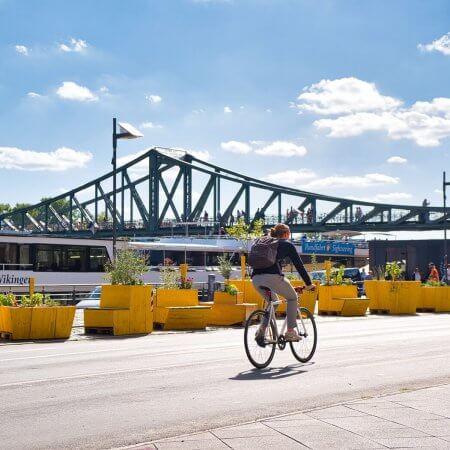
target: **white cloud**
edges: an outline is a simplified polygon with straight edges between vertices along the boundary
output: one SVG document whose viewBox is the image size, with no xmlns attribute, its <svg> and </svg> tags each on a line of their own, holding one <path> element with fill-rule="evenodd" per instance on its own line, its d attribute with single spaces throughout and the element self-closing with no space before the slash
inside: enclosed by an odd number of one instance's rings
<svg viewBox="0 0 450 450">
<path fill-rule="evenodd" d="M 267 156 L 289 157 L 294 156 L 303 156 L 308 152 L 304 146 L 299 146 L 291 142 L 281 141 L 276 141 L 255 151 L 256 154 Z"/>
<path fill-rule="evenodd" d="M 104 86 L 100 87 L 99 91 L 102 93 L 108 93 L 109 91 L 108 87 Z"/>
<path fill-rule="evenodd" d="M 391 164 L 403 164 L 407 163 L 407 159 L 399 156 L 392 156 L 387 159 L 387 162 Z"/>
<path fill-rule="evenodd" d="M 441 53 L 445 55 L 450 55 L 450 32 L 446 34 L 435 40 L 430 44 L 418 44 L 418 48 L 422 51 L 428 52 L 432 52 L 436 51 Z"/>
<path fill-rule="evenodd" d="M 43 96 L 39 94 L 34 92 L 28 92 L 27 95 L 28 97 L 33 98 L 39 98 Z"/>
<path fill-rule="evenodd" d="M 443 190 L 441 189 L 436 189 L 435 188 L 434 193 L 441 195 L 443 195 Z"/>
<path fill-rule="evenodd" d="M 450 98 L 442 97 L 435 98 L 430 101 L 417 101 L 410 107 L 405 107 L 399 99 L 382 95 L 373 83 L 369 83 L 353 77 L 334 80 L 324 80 L 305 88 L 303 93 L 298 97 L 299 102 L 296 106 L 302 111 L 307 111 L 318 114 L 338 117 L 325 118 L 314 121 L 314 126 L 320 130 L 326 130 L 329 137 L 340 138 L 358 136 L 371 131 L 384 131 L 390 139 L 396 140 L 405 139 L 413 140 L 418 146 L 427 147 L 433 147 L 441 144 L 441 140 L 450 136 Z"/>
<path fill-rule="evenodd" d="M 57 89 L 56 94 L 61 98 L 69 100 L 85 102 L 97 101 L 99 98 L 86 87 L 81 86 L 74 82 L 70 81 L 64 81 L 61 86 Z"/>
<path fill-rule="evenodd" d="M 162 127 L 162 125 L 156 124 L 152 122 L 148 121 L 146 122 L 142 122 L 144 123 L 140 124 L 140 128 L 147 129 L 161 129 Z"/>
<path fill-rule="evenodd" d="M 198 159 L 206 162 L 210 160 L 210 153 L 207 151 L 201 151 L 191 150 L 187 150 L 187 152 Z"/>
<path fill-rule="evenodd" d="M 446 117 L 450 118 L 450 98 L 440 97 L 438 98 L 434 98 L 431 102 L 419 101 L 413 104 L 411 110 L 426 114 L 436 114 L 443 113 Z"/>
<path fill-rule="evenodd" d="M 236 141 L 231 140 L 233 141 L 223 142 L 220 145 L 223 151 L 224 150 L 233 153 L 243 154 L 247 154 L 251 152 L 252 151 L 252 147 L 248 144 L 244 142 Z"/>
<path fill-rule="evenodd" d="M 365 111 L 389 111 L 397 108 L 401 105 L 401 101 L 392 97 L 381 95 L 374 84 L 352 77 L 332 80 L 321 80 L 320 82 L 304 88 L 303 93 L 298 96 L 298 108 L 303 111 L 314 112 L 312 113 L 327 115 L 355 113 Z"/>
<path fill-rule="evenodd" d="M 225 106 L 224 108 L 224 112 L 225 114 L 229 114 L 232 113 L 232 109 L 228 106 Z"/>
<path fill-rule="evenodd" d="M 92 159 L 93 155 L 88 152 L 83 152 L 64 147 L 59 148 L 51 152 L 39 152 L 10 147 L 0 147 L 0 168 L 7 169 L 13 169 L 33 171 L 45 170 L 52 171 L 63 171 L 75 168 L 82 168 Z"/>
<path fill-rule="evenodd" d="M 290 170 L 274 173 L 263 177 L 264 180 L 273 183 L 283 185 L 297 185 L 302 184 L 308 181 L 317 177 L 317 175 L 312 171 L 308 169 L 301 169 L 297 170 Z"/>
<path fill-rule="evenodd" d="M 443 117 L 436 115 L 429 115 L 410 110 L 403 109 L 395 112 L 373 113 L 360 113 L 343 116 L 335 119 L 323 119 L 315 121 L 314 124 L 318 129 L 329 129 L 328 136 L 339 138 L 360 135 L 369 131 L 385 131 L 392 140 L 409 139 L 415 141 L 417 145 L 425 147 L 432 147 L 440 145 L 442 139 L 450 136 L 450 118 Z"/>
<path fill-rule="evenodd" d="M 146 98 L 151 104 L 157 104 L 161 102 L 162 101 L 162 97 L 161 96 L 152 94 L 153 95 L 147 95 Z"/>
<path fill-rule="evenodd" d="M 15 45 L 15 48 L 16 52 L 25 56 L 28 56 L 29 54 L 29 50 L 26 46 L 22 45 Z"/>
<path fill-rule="evenodd" d="M 325 188 L 329 187 L 334 188 L 350 187 L 357 188 L 395 184 L 399 184 L 399 178 L 389 176 L 382 174 L 374 173 L 360 176 L 331 176 L 323 178 L 318 178 L 313 180 L 304 186 L 306 188 Z"/>
<path fill-rule="evenodd" d="M 79 39 L 71 38 L 67 44 L 60 44 L 59 47 L 61 51 L 66 52 L 77 52 L 77 53 L 85 51 L 87 47 L 87 44 L 85 40 Z"/>
</svg>

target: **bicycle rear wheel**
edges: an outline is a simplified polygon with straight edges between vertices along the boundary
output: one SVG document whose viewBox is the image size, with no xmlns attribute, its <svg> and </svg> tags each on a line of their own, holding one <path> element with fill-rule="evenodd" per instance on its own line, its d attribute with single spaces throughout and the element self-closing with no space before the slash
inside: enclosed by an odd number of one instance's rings
<svg viewBox="0 0 450 450">
<path fill-rule="evenodd" d="M 257 341 L 255 337 L 258 330 L 264 319 L 265 311 L 261 310 L 256 310 L 250 315 L 245 324 L 244 337 L 244 342 L 246 354 L 252 365 L 259 369 L 267 367 L 273 359 L 276 348 L 275 335 L 275 326 L 272 321 L 266 329 L 264 340 Z"/>
<path fill-rule="evenodd" d="M 315 320 L 312 313 L 307 309 L 303 307 L 299 307 L 297 314 L 297 331 L 301 339 L 297 342 L 290 342 L 290 347 L 295 358 L 299 361 L 305 363 L 309 361 L 313 356 L 315 352 L 317 344 L 317 330 Z M 299 318 L 301 313 L 301 319 Z"/>
</svg>

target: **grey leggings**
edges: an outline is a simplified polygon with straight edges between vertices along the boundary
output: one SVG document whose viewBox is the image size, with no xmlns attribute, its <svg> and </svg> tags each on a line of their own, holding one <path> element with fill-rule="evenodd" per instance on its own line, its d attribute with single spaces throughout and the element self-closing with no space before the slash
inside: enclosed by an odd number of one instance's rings
<svg viewBox="0 0 450 450">
<path fill-rule="evenodd" d="M 288 328 L 295 328 L 296 324 L 298 301 L 297 294 L 289 282 L 284 276 L 276 274 L 258 274 L 260 275 L 253 275 L 252 282 L 255 288 L 266 301 L 271 300 L 278 300 L 277 294 L 283 296 L 287 302 L 287 324 Z M 269 288 L 272 292 L 272 296 L 276 298 L 269 299 L 266 291 L 264 288 Z"/>
</svg>

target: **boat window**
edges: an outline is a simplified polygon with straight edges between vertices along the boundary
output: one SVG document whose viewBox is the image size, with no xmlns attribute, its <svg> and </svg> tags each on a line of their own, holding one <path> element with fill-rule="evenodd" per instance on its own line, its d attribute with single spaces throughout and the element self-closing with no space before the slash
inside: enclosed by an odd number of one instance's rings
<svg viewBox="0 0 450 450">
<path fill-rule="evenodd" d="M 109 260 L 105 246 L 100 248 L 90 248 L 89 267 L 90 271 L 98 272 L 102 272 L 105 270 L 105 266 L 109 261 Z"/>
<path fill-rule="evenodd" d="M 24 265 L 28 265 L 31 263 L 30 256 L 30 245 L 20 245 L 19 250 L 19 264 Z M 30 270 L 30 267 L 24 267 L 25 270 Z"/>
<path fill-rule="evenodd" d="M 36 249 L 36 271 L 48 271 L 52 270 L 53 258 L 53 248 L 50 246 L 38 245 Z"/>
<path fill-rule="evenodd" d="M 0 244 L 0 265 L 3 264 L 17 264 L 17 244 L 8 244 L 2 243 L 4 244 Z M 7 269 L 7 266 L 5 266 L 5 269 Z"/>
<path fill-rule="evenodd" d="M 69 247 L 67 250 L 67 270 L 73 272 L 86 271 L 86 265 L 87 247 Z"/>
</svg>

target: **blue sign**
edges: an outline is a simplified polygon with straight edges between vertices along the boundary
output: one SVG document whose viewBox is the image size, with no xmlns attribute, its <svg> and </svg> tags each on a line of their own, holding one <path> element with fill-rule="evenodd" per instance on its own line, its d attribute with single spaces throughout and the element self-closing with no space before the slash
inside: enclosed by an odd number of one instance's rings
<svg viewBox="0 0 450 450">
<path fill-rule="evenodd" d="M 342 255 L 354 255 L 355 251 L 355 246 L 353 243 L 338 241 L 308 241 L 304 240 L 302 243 L 302 253 L 309 254 L 319 254 Z"/>
</svg>

